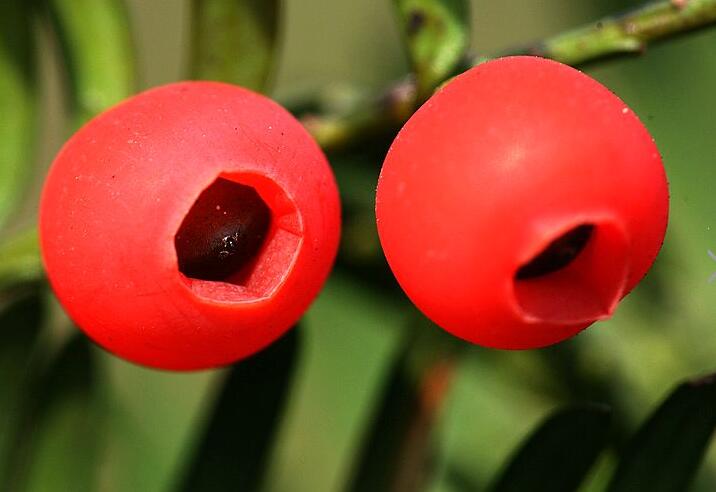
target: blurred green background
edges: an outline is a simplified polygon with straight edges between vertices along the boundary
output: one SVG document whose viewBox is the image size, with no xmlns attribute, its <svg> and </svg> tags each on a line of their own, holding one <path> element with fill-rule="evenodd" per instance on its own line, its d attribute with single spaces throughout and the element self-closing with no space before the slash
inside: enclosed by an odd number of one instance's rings
<svg viewBox="0 0 716 492">
<path fill-rule="evenodd" d="M 525 352 L 504 352 L 471 347 L 460 357 L 457 372 L 435 427 L 434 442 L 436 471 L 428 489 L 432 492 L 466 491 L 464 483 L 484 484 L 495 475 L 522 439 L 540 420 L 562 404 L 595 401 L 609 404 L 614 410 L 615 443 L 623 441 L 679 381 L 716 369 L 716 283 L 707 282 L 716 267 L 706 250 L 716 251 L 716 29 L 706 30 L 650 47 L 645 56 L 606 61 L 586 67 L 586 71 L 613 90 L 640 116 L 661 149 L 671 186 L 671 217 L 664 249 L 644 282 L 623 302 L 614 317 L 553 348 Z M 341 491 L 349 478 L 388 370 L 406 333 L 415 330 L 438 331 L 416 313 L 385 273 L 370 212 L 383 149 L 379 141 L 374 149 L 331 155 L 348 214 L 339 265 L 301 325 L 302 349 L 276 445 L 272 451 L 265 490 L 278 492 Z M 175 374 L 140 368 L 93 349 L 99 361 L 99 411 L 82 423 L 103 437 L 95 447 L 84 449 L 62 432 L 76 410 L 71 409 L 46 422 L 29 491 L 64 490 L 57 479 L 71 467 L 96 469 L 96 491 L 171 491 L 193 449 L 225 370 Z M 408 66 L 388 0 L 286 0 L 279 56 L 275 64 L 273 97 L 291 101 L 308 94 L 347 85 L 374 92 L 407 72 Z M 499 2 L 472 0 L 473 52 L 488 54 L 551 35 L 637 4 L 625 1 L 515 0 Z M 129 0 L 137 55 L 140 90 L 188 77 L 190 5 L 186 0 Z M 43 28 L 38 29 L 41 129 L 36 159 L 40 177 L 68 134 L 68 109 L 63 105 L 60 62 L 50 34 Z M 9 236 L 34 221 L 41 180 L 37 180 L 5 234 Z M 710 449 L 692 490 L 703 492 L 716 490 L 716 449 Z M 583 490 L 601 491 L 614 462 L 610 451 L 599 461 Z M 69 327 L 60 310 L 47 295 L 51 333 L 66 333 Z"/>
</svg>

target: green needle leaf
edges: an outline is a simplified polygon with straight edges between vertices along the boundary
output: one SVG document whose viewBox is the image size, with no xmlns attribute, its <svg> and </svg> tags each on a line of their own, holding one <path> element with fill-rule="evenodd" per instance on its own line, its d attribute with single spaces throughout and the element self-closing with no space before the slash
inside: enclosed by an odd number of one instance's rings
<svg viewBox="0 0 716 492">
<path fill-rule="evenodd" d="M 88 338 L 77 334 L 64 347 L 56 359 L 47 367 L 45 372 L 28 385 L 31 394 L 23 410 L 23 419 L 14 448 L 14 464 L 10 490 L 31 492 L 49 490 L 96 490 L 99 455 L 103 434 L 102 420 L 97 390 L 98 386 Z"/>
<path fill-rule="evenodd" d="M 44 314 L 44 308 L 40 295 L 34 294 L 12 304 L 0 314 L 0 386 L 1 390 L 0 405 L 0 488 L 9 481 L 10 459 L 13 454 L 18 425 L 22 420 L 22 408 L 27 396 L 26 386 L 30 377 L 31 361 L 35 352 Z"/>
<path fill-rule="evenodd" d="M 23 0 L 3 0 L 0 4 L 0 114 L 3 118 L 0 122 L 0 229 L 4 224 L 21 198 L 26 184 L 31 174 L 37 113 L 36 102 L 38 95 L 35 66 L 36 62 L 34 39 L 31 22 L 31 2 Z"/>
<path fill-rule="evenodd" d="M 191 68 L 191 75 L 195 78 L 221 81 L 235 84 L 257 91 L 265 91 L 276 49 L 280 18 L 281 0 L 193 0 L 193 48 Z"/>
<path fill-rule="evenodd" d="M 414 339 L 409 339 L 391 368 L 371 425 L 364 439 L 355 470 L 347 488 L 351 492 L 415 491 L 424 489 L 433 467 L 431 445 L 432 432 L 453 375 L 453 347 L 450 342 L 446 343 L 427 331 Z"/>
<path fill-rule="evenodd" d="M 651 492 L 682 492 L 689 489 L 689 485 L 699 467 L 716 425 L 716 374 L 700 379 L 684 383 L 677 387 L 647 421 L 630 441 L 622 455 L 607 492 L 622 492 L 640 490 L 647 490 Z"/>
<path fill-rule="evenodd" d="M 287 400 L 293 372 L 297 362 L 299 346 L 298 329 L 294 328 L 281 339 L 263 351 L 233 366 L 222 388 L 207 427 L 196 449 L 196 454 L 187 468 L 187 473 L 177 490 L 190 492 L 197 491 L 206 492 L 232 490 L 252 491 L 259 490 L 283 410 Z"/>
<path fill-rule="evenodd" d="M 533 432 L 516 452 L 507 466 L 490 490 L 494 492 L 528 491 L 535 492 L 572 492 L 576 490 L 605 446 L 610 420 L 610 411 L 604 406 L 590 405 L 559 410 L 550 416 Z"/>
<path fill-rule="evenodd" d="M 469 29 L 470 17 L 468 0 L 394 0 L 397 10 L 401 27 L 406 41 L 409 57 L 416 77 L 421 98 L 426 98 L 442 82 L 456 70 L 469 45 Z"/>
<path fill-rule="evenodd" d="M 44 0 L 49 10 L 51 23 L 58 37 L 67 68 L 72 106 L 74 127 L 79 126 L 95 115 L 134 93 L 135 89 L 135 65 L 128 13 L 123 0 Z"/>
</svg>

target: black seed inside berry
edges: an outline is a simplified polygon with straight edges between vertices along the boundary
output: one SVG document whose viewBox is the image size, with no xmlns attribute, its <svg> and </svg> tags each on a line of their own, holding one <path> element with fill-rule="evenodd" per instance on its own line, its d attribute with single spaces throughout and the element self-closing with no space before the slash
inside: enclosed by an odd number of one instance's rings
<svg viewBox="0 0 716 492">
<path fill-rule="evenodd" d="M 178 258 L 179 270 L 186 276 L 201 280 L 223 281 L 241 271 L 250 264 L 260 250 L 266 237 L 271 219 L 270 210 L 254 188 L 225 179 L 219 178 L 201 194 L 184 219 L 175 237 L 175 246 Z"/>
<path fill-rule="evenodd" d="M 586 246 L 593 233 L 594 227 L 592 224 L 583 224 L 573 228 L 552 242 L 540 253 L 528 263 L 519 268 L 516 275 L 516 279 L 523 280 L 544 276 L 562 269 L 566 267 L 575 260 Z"/>
</svg>

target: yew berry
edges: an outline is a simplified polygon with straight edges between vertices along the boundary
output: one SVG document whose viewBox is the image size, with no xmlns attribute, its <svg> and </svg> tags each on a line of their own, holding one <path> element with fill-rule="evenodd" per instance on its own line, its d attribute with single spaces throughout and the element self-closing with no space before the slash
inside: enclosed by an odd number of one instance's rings
<svg viewBox="0 0 716 492">
<path fill-rule="evenodd" d="M 59 299 L 73 320 L 94 340 L 117 355 L 145 365 L 176 370 L 196 369 L 226 364 L 256 352 L 280 336 L 299 318 L 319 291 L 330 270 L 337 249 L 340 224 L 339 199 L 333 175 L 321 150 L 299 123 L 285 110 L 267 98 L 235 86 L 211 82 L 183 82 L 157 88 L 131 98 L 85 124 L 65 145 L 51 166 L 40 204 L 41 247 L 48 277 Z"/>
<path fill-rule="evenodd" d="M 388 261 L 399 283 L 417 307 L 443 328 L 474 343 L 498 348 L 521 349 L 545 346 L 570 337 L 597 320 L 611 316 L 620 300 L 646 275 L 663 242 L 668 216 L 668 187 L 661 159 L 649 133 L 630 109 L 604 86 L 571 67 L 537 57 L 509 57 L 482 64 L 455 78 L 426 102 L 402 128 L 385 159 L 378 184 L 376 206 L 378 233 Z"/>
</svg>

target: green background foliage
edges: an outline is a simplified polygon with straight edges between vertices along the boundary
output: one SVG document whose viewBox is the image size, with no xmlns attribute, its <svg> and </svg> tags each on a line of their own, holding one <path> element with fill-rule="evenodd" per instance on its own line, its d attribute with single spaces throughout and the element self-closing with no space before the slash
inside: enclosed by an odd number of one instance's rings
<svg viewBox="0 0 716 492">
<path fill-rule="evenodd" d="M 645 478 L 667 473 L 657 490 L 682 490 L 679 478 L 698 464 L 699 450 L 707 446 L 716 415 L 712 380 L 680 387 L 666 406 L 654 410 L 681 382 L 716 370 L 716 283 L 707 283 L 716 266 L 706 251 L 716 251 L 716 144 L 713 112 L 716 107 L 716 29 L 706 30 L 649 47 L 645 55 L 586 65 L 585 70 L 617 93 L 642 118 L 661 150 L 671 185 L 671 217 L 664 249 L 644 282 L 623 302 L 614 317 L 555 347 L 525 352 L 502 352 L 459 344 L 422 318 L 399 291 L 382 261 L 372 213 L 375 183 L 391 132 L 369 138 L 363 146 L 330 153 L 344 204 L 343 240 L 336 270 L 294 335 L 235 369 L 179 374 L 144 369 L 111 356 L 77 336 L 44 285 L 37 283 L 37 264 L 29 247 L 42 175 L 71 129 L 91 114 L 137 90 L 202 74 L 259 87 L 268 79 L 269 94 L 293 108 L 326 109 L 338 114 L 404 76 L 413 67 L 423 67 L 422 88 L 429 88 L 455 68 L 440 50 L 430 51 L 421 38 L 411 59 L 395 7 L 434 2 L 373 0 L 284 0 L 281 22 L 246 31 L 260 41 L 260 52 L 275 59 L 256 57 L 247 70 L 228 70 L 191 62 L 205 49 L 191 23 L 200 16 L 190 0 L 128 0 L 124 11 L 119 1 L 37 1 L 40 19 L 32 40 L 15 33 L 18 54 L 37 44 L 39 84 L 21 82 L 32 74 L 26 60 L 0 50 L 0 87 L 18 87 L 23 99 L 0 99 L 17 120 L 2 119 L 0 137 L 13 145 L 2 156 L 0 176 L 22 176 L 0 183 L 0 218 L 10 218 L 0 235 L 0 490 L 171 491 L 200 482 L 212 467 L 200 460 L 216 451 L 209 443 L 230 448 L 213 425 L 230 431 L 230 415 L 267 424 L 264 436 L 275 436 L 253 468 L 256 491 L 299 492 L 354 490 L 425 490 L 431 492 L 464 492 L 476 490 L 573 490 L 572 485 L 554 485 L 525 489 L 518 479 L 532 479 L 528 471 L 547 465 L 546 480 L 564 479 L 552 453 L 559 445 L 580 446 L 571 457 L 589 474 L 580 491 L 639 490 Z M 634 1 L 513 0 L 502 2 L 472 0 L 470 50 L 481 55 L 496 54 L 639 4 Z M 710 447 L 691 490 L 705 492 L 716 490 L 716 449 Z M 247 374 L 266 378 L 266 386 L 287 387 L 285 395 L 262 393 L 264 404 L 242 407 L 240 397 L 255 398 Z M 438 409 L 423 401 L 443 374 L 452 375 L 447 391 L 438 391 Z M 253 436 L 230 452 L 240 461 L 247 455 L 246 442 L 262 449 L 261 437 Z M 375 450 L 392 450 L 388 471 L 370 455 Z M 35 109 L 41 114 L 40 134 L 14 133 L 31 126 Z M 266 374 L 262 358 L 271 356 L 287 364 Z M 32 160 L 37 181 L 25 187 L 28 168 Z M 225 490 L 234 490 L 237 479 L 227 472 Z M 94 31 L 76 22 L 92 15 Z M 585 439 L 570 440 L 576 425 Z M 519 447 L 527 436 L 544 436 Z M 611 408 L 608 427 L 603 406 Z M 120 25 L 129 19 L 131 35 Z M 617 466 L 619 453 L 630 458 Z M 460 49 L 461 36 L 449 40 Z M 236 425 L 235 432 L 257 430 Z M 96 8 L 68 8 L 86 3 Z M 592 430 L 608 428 L 602 437 Z M 265 36 L 278 31 L 275 42 Z"/>
</svg>

